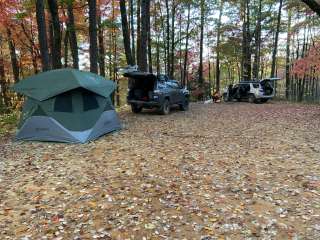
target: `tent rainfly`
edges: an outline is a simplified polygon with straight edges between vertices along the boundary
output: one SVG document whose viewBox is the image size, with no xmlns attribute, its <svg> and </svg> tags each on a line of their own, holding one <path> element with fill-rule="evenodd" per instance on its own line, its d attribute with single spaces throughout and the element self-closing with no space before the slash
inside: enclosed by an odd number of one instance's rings
<svg viewBox="0 0 320 240">
<path fill-rule="evenodd" d="M 94 140 L 107 133 L 121 129 L 120 122 L 112 104 L 110 96 L 115 89 L 115 83 L 95 74 L 71 69 L 59 69 L 38 74 L 21 81 L 13 86 L 13 90 L 26 96 L 26 100 L 23 107 L 19 128 L 16 137 L 19 140 L 25 140 L 48 141 L 72 143 L 83 143 Z"/>
</svg>

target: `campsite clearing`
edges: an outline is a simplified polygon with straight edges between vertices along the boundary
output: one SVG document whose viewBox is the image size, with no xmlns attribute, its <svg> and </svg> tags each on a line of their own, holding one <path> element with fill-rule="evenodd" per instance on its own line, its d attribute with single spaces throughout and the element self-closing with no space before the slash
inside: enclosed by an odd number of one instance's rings
<svg viewBox="0 0 320 240">
<path fill-rule="evenodd" d="M 231 103 L 214 105 L 192 104 L 188 112 L 174 111 L 170 116 L 160 116 L 151 112 L 135 115 L 126 110 L 120 113 L 124 127 L 122 131 L 103 137 L 94 142 L 82 145 L 76 145 L 30 142 L 12 142 L 9 136 L 0 139 L 0 239 L 53 239 L 140 239 L 288 239 L 320 239 L 320 106 L 298 105 L 272 102 L 264 105 L 241 103 Z"/>
</svg>

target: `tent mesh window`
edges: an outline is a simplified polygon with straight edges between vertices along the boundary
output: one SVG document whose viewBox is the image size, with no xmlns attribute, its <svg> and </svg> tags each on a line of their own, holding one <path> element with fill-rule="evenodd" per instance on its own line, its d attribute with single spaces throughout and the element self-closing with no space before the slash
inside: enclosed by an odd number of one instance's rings
<svg viewBox="0 0 320 240">
<path fill-rule="evenodd" d="M 99 108 L 99 105 L 97 100 L 95 94 L 88 91 L 84 91 L 86 92 L 82 92 L 83 104 L 83 111 L 87 111 L 92 110 Z"/>
<path fill-rule="evenodd" d="M 72 104 L 72 94 L 71 92 L 67 92 L 56 96 L 54 106 L 54 111 L 57 112 L 71 112 L 73 111 Z"/>
</svg>

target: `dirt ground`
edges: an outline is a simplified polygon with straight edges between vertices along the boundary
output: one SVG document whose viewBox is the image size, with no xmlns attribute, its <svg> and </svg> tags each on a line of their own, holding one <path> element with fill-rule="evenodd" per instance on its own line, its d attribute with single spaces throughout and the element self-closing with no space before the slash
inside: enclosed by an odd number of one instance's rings
<svg viewBox="0 0 320 240">
<path fill-rule="evenodd" d="M 170 116 L 160 116 L 150 112 L 134 115 L 127 110 L 119 113 L 124 127 L 122 131 L 103 137 L 97 141 L 83 145 L 75 145 L 29 142 L 12 142 L 10 137 L 2 138 L 0 142 L 0 239 L 168 239 L 320 239 L 320 106 L 300 105 L 273 102 L 266 104 L 233 103 L 221 104 L 192 104 L 188 112 L 173 111 Z"/>
</svg>

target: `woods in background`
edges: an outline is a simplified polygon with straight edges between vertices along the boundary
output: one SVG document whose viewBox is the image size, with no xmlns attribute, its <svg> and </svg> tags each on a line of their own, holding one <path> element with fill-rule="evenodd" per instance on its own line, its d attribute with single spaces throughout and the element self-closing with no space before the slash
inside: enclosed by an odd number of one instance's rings
<svg viewBox="0 0 320 240">
<path fill-rule="evenodd" d="M 319 43 L 319 20 L 320 8 L 315 0 L 280 0 L 276 2 L 264 0 L 217 0 L 213 1 L 177 0 L 76 0 L 22 0 L 0 1 L 0 47 L 0 109 L 15 107 L 17 98 L 8 90 L 11 84 L 37 72 L 66 67 L 88 70 L 119 82 L 117 68 L 137 64 L 140 70 L 166 74 L 172 78 L 179 80 L 181 84 L 190 88 L 195 98 L 202 99 L 225 86 L 243 80 L 259 79 L 278 76 L 284 80 L 278 83 L 278 95 L 292 101 L 304 101 L 319 102 L 320 94 L 319 72 L 320 68 Z M 120 105 L 119 91 L 115 100 Z"/>
</svg>

